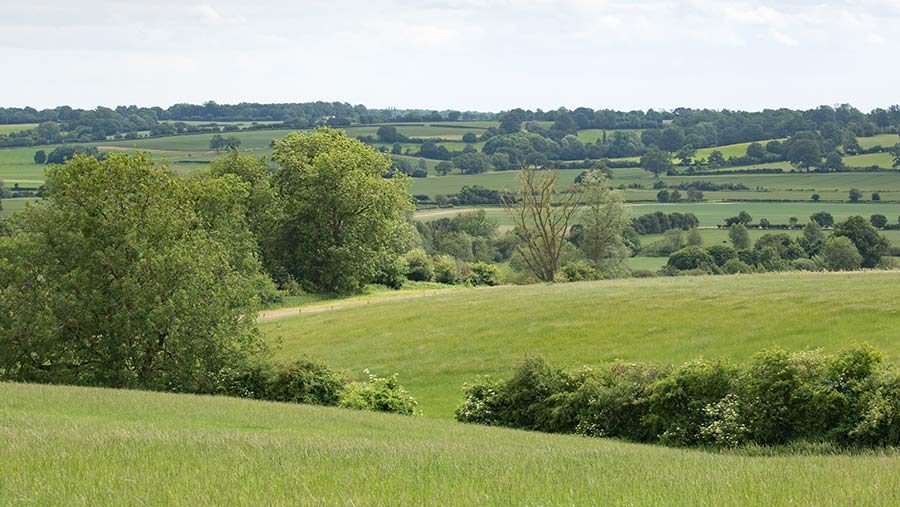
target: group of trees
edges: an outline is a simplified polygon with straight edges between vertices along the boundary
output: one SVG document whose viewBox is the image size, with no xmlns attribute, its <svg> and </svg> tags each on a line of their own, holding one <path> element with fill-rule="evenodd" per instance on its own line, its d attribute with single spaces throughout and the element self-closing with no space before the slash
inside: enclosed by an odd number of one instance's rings
<svg viewBox="0 0 900 507">
<path fill-rule="evenodd" d="M 805 270 L 849 271 L 864 268 L 877 268 L 885 265 L 884 256 L 889 253 L 890 244 L 885 237 L 878 233 L 873 223 L 881 220 L 867 220 L 856 215 L 836 225 L 828 213 L 817 213 L 803 229 L 802 235 L 798 239 L 784 232 L 764 234 L 752 244 L 747 225 L 751 220 L 748 214 L 743 212 L 729 225 L 729 237 L 731 245 L 714 245 L 707 248 L 702 248 L 702 242 L 689 245 L 672 253 L 663 271 L 667 274 L 677 274 L 685 272 L 714 274 L 723 273 L 731 274 L 770 271 Z M 821 228 L 833 226 L 833 232 L 828 236 Z"/>
<path fill-rule="evenodd" d="M 412 204 L 402 175 L 386 178 L 390 163 L 381 155 L 338 131 L 326 129 L 293 134 L 275 144 L 274 157 L 280 167 L 270 175 L 265 160 L 241 155 L 235 150 L 194 175 L 179 177 L 166 168 L 156 166 L 148 155 L 109 154 L 102 159 L 82 153 L 48 170 L 45 199 L 4 221 L 0 238 L 0 377 L 7 379 L 196 392 L 218 392 L 273 399 L 306 398 L 305 390 L 322 380 L 306 366 L 271 367 L 252 317 L 260 306 L 278 297 L 273 280 L 286 287 L 299 284 L 310 290 L 344 292 L 356 290 L 393 267 L 407 246 L 411 231 L 405 216 Z M 346 385 L 346 390 L 373 389 L 391 396 L 394 383 L 374 379 L 360 386 Z"/>
</svg>

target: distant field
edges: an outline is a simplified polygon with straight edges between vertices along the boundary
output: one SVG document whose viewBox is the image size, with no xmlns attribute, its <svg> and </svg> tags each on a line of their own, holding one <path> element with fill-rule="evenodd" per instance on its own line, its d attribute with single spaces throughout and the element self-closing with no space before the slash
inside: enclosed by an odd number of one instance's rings
<svg viewBox="0 0 900 507">
<path fill-rule="evenodd" d="M 896 480 L 900 459 L 895 453 L 857 455 L 760 457 L 629 444 L 611 440 L 552 435 L 385 414 L 224 398 L 117 390 L 30 385 L 0 384 L 0 503 L 7 505 L 318 505 L 372 506 L 573 505 L 663 505 L 688 506 L 759 505 L 897 505 L 900 501 Z"/>
<path fill-rule="evenodd" d="M 883 134 L 869 137 L 859 137 L 858 142 L 862 148 L 867 149 L 879 145 L 885 148 L 891 147 L 899 143 L 900 143 L 900 136 L 893 134 Z"/>
<path fill-rule="evenodd" d="M 716 183 L 742 183 L 754 191 L 705 192 L 706 199 L 808 200 L 813 193 L 819 193 L 822 200 L 846 200 L 850 188 L 857 188 L 868 194 L 863 197 L 868 200 L 872 191 L 881 191 L 883 200 L 900 200 L 900 172 L 878 173 L 814 173 L 754 174 L 727 175 L 708 173 L 673 177 L 665 176 L 660 179 L 671 186 L 684 182 L 699 181 L 708 181 Z M 419 179 L 413 182 L 413 193 L 433 196 L 439 194 L 455 194 L 465 185 L 478 185 L 497 190 L 515 188 L 516 170 L 472 175 L 454 175 Z M 652 188 L 656 181 L 649 172 L 641 169 L 615 169 L 610 184 L 616 186 L 643 185 L 643 189 L 626 189 L 626 200 L 655 200 L 657 191 Z M 570 184 L 583 170 L 561 170 L 560 183 Z"/>
<path fill-rule="evenodd" d="M 741 211 L 748 211 L 756 224 L 764 217 L 772 223 L 787 223 L 791 217 L 797 217 L 800 223 L 806 223 L 813 212 L 828 211 L 839 221 L 855 215 L 863 216 L 867 218 L 873 214 L 884 214 L 891 223 L 896 223 L 900 212 L 900 204 L 799 203 L 699 203 L 667 204 L 653 203 L 628 205 L 628 210 L 633 217 L 658 211 L 669 212 L 694 213 L 698 218 L 702 227 L 713 227 L 724 223 L 725 218 L 735 216 Z M 471 208 L 447 208 L 440 210 L 423 210 L 417 216 L 428 215 L 427 221 L 446 216 L 450 216 Z M 504 209 L 496 207 L 485 207 L 486 213 L 501 225 L 513 225 Z"/>
<path fill-rule="evenodd" d="M 25 130 L 29 130 L 34 128 L 39 125 L 36 123 L 29 123 L 27 124 L 0 124 L 0 134 L 7 134 L 15 132 L 19 132 Z"/>
<path fill-rule="evenodd" d="M 560 366 L 595 364 L 617 359 L 676 363 L 701 356 L 744 359 L 763 348 L 779 345 L 793 350 L 820 347 L 833 351 L 864 339 L 888 353 L 892 360 L 900 360 L 900 342 L 896 338 L 896 324 L 900 318 L 900 272 L 870 273 L 781 274 L 634 279 L 583 283 L 493 288 L 446 292 L 421 298 L 379 303 L 262 323 L 267 338 L 284 340 L 278 357 L 289 359 L 305 353 L 357 373 L 366 367 L 378 372 L 400 372 L 403 383 L 414 393 L 427 417 L 450 418 L 461 397 L 461 385 L 481 374 L 505 374 L 524 354 L 542 354 Z"/>
<path fill-rule="evenodd" d="M 740 143 L 715 147 L 698 149 L 694 159 L 707 159 L 712 151 L 717 150 L 721 152 L 725 158 L 746 156 L 747 147 L 753 142 L 747 142 L 745 143 Z M 764 146 L 773 139 L 758 141 L 757 142 Z M 786 139 L 782 138 L 776 140 L 783 141 Z"/>
<path fill-rule="evenodd" d="M 2 210 L 0 210 L 0 218 L 8 216 L 24 208 L 27 203 L 36 200 L 29 198 L 17 198 L 15 199 L 4 199 L 0 200 L 0 204 L 2 204 Z"/>
<path fill-rule="evenodd" d="M 595 143 L 598 139 L 602 139 L 605 131 L 608 139 L 616 132 L 633 133 L 640 135 L 643 129 L 586 129 L 584 130 L 578 130 L 577 135 L 578 139 L 583 143 Z"/>
</svg>

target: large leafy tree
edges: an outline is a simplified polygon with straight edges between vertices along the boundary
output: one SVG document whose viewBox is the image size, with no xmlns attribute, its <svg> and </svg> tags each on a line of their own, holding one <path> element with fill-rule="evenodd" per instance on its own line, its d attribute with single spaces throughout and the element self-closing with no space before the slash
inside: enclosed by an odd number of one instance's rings
<svg viewBox="0 0 900 507">
<path fill-rule="evenodd" d="M 358 290 L 375 278 L 381 267 L 392 265 L 405 244 L 406 234 L 410 231 L 404 214 L 413 208 L 406 176 L 401 174 L 386 178 L 391 164 L 386 157 L 340 131 L 325 128 L 306 133 L 294 132 L 275 143 L 273 158 L 281 165 L 273 176 L 273 184 L 281 210 L 280 219 L 274 231 L 273 249 L 283 270 L 313 290 L 347 293 Z"/>
<path fill-rule="evenodd" d="M 852 216 L 845 221 L 836 225 L 834 231 L 834 236 L 839 237 L 846 237 L 854 244 L 862 257 L 862 267 L 867 268 L 873 268 L 877 266 L 881 260 L 881 257 L 886 254 L 890 246 L 888 240 L 882 235 L 864 218 L 860 216 Z"/>
<path fill-rule="evenodd" d="M 170 171 L 156 167 L 147 155 L 110 154 L 104 162 L 84 155 L 49 170 L 45 200 L 15 216 L 10 237 L 0 239 L 0 370 L 4 377 L 17 380 L 191 391 L 209 391 L 221 371 L 239 364 L 262 347 L 254 323 L 254 287 L 259 271 L 252 238 L 244 223 L 247 187 L 232 176 L 198 185 L 176 177 Z"/>
</svg>

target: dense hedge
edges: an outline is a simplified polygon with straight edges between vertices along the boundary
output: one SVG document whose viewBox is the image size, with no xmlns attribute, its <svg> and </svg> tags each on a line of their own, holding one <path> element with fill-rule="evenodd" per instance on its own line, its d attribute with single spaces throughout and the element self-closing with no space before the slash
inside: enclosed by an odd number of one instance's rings
<svg viewBox="0 0 900 507">
<path fill-rule="evenodd" d="M 900 371 L 884 362 L 881 353 L 867 346 L 858 346 L 833 357 L 814 350 L 792 353 L 777 348 L 757 354 L 748 365 L 739 366 L 726 361 L 695 360 L 675 367 L 617 362 L 595 369 L 587 367 L 570 371 L 553 368 L 539 357 L 527 357 L 506 380 L 483 379 L 464 387 L 465 399 L 455 414 L 458 421 L 549 432 L 623 438 L 631 441 L 679 446 L 781 445 L 796 442 L 822 442 L 842 447 L 900 446 Z"/>
<path fill-rule="evenodd" d="M 366 370 L 369 379 L 362 382 L 352 381 L 345 373 L 329 368 L 326 364 L 305 358 L 283 364 L 271 364 L 263 362 L 237 369 L 222 371 L 209 394 L 216 394 L 271 401 L 343 407 L 358 409 L 398 413 L 412 415 L 417 404 L 413 397 L 398 383 L 396 374 L 386 378 L 374 376 Z"/>
</svg>

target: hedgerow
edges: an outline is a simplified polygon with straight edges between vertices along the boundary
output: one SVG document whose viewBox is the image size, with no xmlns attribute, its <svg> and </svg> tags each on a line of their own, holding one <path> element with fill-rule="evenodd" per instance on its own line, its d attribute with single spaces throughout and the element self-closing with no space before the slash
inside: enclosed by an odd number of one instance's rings
<svg viewBox="0 0 900 507">
<path fill-rule="evenodd" d="M 633 441 L 678 446 L 709 446 L 732 447 L 746 445 L 780 446 L 805 441 L 843 447 L 900 446 L 900 370 L 885 362 L 880 352 L 868 346 L 857 346 L 834 356 L 817 351 L 790 352 L 777 348 L 760 352 L 746 365 L 699 359 L 674 367 L 616 361 L 599 368 L 585 368 L 569 371 L 552 367 L 539 357 L 529 357 L 522 361 L 507 380 L 484 378 L 464 386 L 464 400 L 455 413 L 458 421 L 549 432 L 621 438 Z"/>
</svg>

